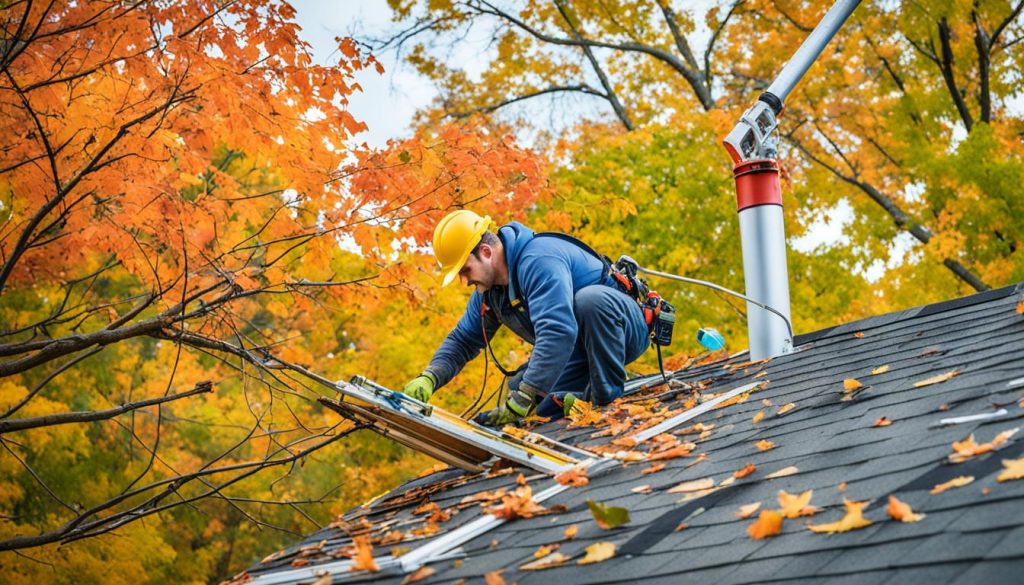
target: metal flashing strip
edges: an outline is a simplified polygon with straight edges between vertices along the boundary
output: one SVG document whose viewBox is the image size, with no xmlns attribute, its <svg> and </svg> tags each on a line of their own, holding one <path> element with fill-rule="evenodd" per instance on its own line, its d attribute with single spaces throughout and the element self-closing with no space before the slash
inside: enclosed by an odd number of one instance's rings
<svg viewBox="0 0 1024 585">
<path fill-rule="evenodd" d="M 407 446 L 455 466 L 473 472 L 481 471 L 485 462 L 495 457 L 509 460 L 529 468 L 551 475 L 567 470 L 593 454 L 540 435 L 524 431 L 521 437 L 483 427 L 437 407 L 432 407 L 407 396 L 375 384 L 369 387 L 340 381 L 334 385 L 344 399 L 319 398 L 321 403 L 349 419 L 369 423 L 372 429 Z"/>
<path fill-rule="evenodd" d="M 935 428 L 945 426 L 961 424 L 980 421 L 984 421 L 1006 417 L 1008 413 L 1007 409 L 1002 408 L 997 411 L 986 413 L 941 419 L 938 422 L 930 424 L 928 428 Z"/>
<path fill-rule="evenodd" d="M 752 391 L 757 387 L 768 382 L 765 380 L 751 383 L 738 387 L 697 406 L 668 419 L 654 426 L 630 436 L 639 443 L 643 442 L 659 434 L 670 431 L 681 424 L 709 411 L 729 399 L 744 393 Z"/>
<path fill-rule="evenodd" d="M 352 570 L 353 560 L 347 559 L 314 566 L 270 572 L 254 577 L 246 585 L 288 585 L 300 583 L 310 583 L 326 575 L 337 576 L 350 576 L 354 577 L 369 575 L 366 571 L 356 572 Z M 380 569 L 379 573 L 373 574 L 388 575 L 400 575 L 406 572 L 401 561 L 402 557 L 385 556 L 383 557 L 374 557 L 374 561 Z M 463 556 L 462 551 L 454 548 L 431 559 L 431 561 L 438 561 L 456 558 Z"/>
</svg>

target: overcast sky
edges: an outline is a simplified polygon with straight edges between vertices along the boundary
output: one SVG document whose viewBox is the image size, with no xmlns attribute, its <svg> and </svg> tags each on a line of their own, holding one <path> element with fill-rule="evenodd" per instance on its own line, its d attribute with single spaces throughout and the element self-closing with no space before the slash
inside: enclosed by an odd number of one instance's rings
<svg viewBox="0 0 1024 585">
<path fill-rule="evenodd" d="M 353 137 L 356 142 L 365 142 L 372 147 L 382 147 L 390 138 L 400 138 L 410 135 L 410 123 L 415 111 L 429 103 L 436 93 L 428 81 L 418 76 L 408 67 L 398 67 L 393 52 L 376 55 L 387 71 L 381 76 L 371 68 L 359 73 L 356 78 L 364 92 L 351 95 L 349 109 L 355 118 L 366 123 L 370 130 Z M 290 3 L 297 9 L 296 20 L 302 28 L 301 37 L 312 45 L 315 61 L 320 64 L 336 63 L 338 58 L 336 37 L 352 36 L 359 38 L 368 34 L 381 36 L 393 27 L 390 20 L 391 12 L 385 0 L 294 0 Z"/>
</svg>

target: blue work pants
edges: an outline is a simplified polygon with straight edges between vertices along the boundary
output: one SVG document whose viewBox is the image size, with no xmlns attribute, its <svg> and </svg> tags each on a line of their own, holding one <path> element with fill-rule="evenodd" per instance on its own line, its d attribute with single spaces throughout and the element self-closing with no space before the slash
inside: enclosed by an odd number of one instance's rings
<svg viewBox="0 0 1024 585">
<path fill-rule="evenodd" d="M 558 418 L 563 414 L 559 402 L 569 392 L 596 405 L 604 405 L 623 395 L 626 378 L 625 366 L 640 357 L 649 345 L 650 339 L 641 308 L 635 300 L 613 287 L 597 284 L 584 287 L 575 293 L 574 312 L 578 327 L 578 337 L 570 357 L 561 375 L 537 409 L 538 416 Z"/>
</svg>

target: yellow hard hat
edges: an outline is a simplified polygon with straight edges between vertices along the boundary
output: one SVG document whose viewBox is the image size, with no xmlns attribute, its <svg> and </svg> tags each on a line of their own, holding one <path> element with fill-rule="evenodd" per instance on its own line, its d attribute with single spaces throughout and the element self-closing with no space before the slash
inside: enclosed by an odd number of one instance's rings
<svg viewBox="0 0 1024 585">
<path fill-rule="evenodd" d="M 433 238 L 433 248 L 435 256 L 441 266 L 442 274 L 442 286 L 446 286 L 454 280 L 464 265 L 471 252 L 480 241 L 483 234 L 493 223 L 489 216 L 481 216 L 471 211 L 463 209 L 455 211 L 447 215 L 439 222 L 434 231 Z"/>
</svg>

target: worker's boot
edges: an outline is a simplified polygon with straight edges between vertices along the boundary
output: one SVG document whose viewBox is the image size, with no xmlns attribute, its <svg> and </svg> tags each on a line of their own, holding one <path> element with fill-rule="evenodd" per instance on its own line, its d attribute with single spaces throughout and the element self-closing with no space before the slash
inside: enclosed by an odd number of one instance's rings
<svg viewBox="0 0 1024 585">
<path fill-rule="evenodd" d="M 474 421 L 481 425 L 494 427 L 512 423 L 531 414 L 535 407 L 535 397 L 528 391 L 518 390 L 510 393 L 504 405 L 481 413 L 475 417 Z"/>
</svg>

